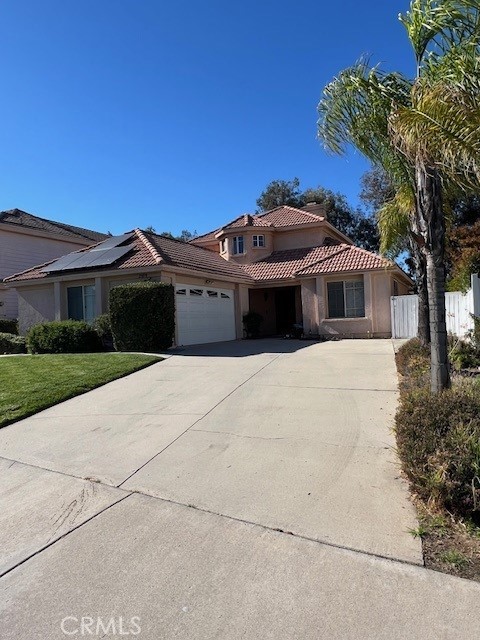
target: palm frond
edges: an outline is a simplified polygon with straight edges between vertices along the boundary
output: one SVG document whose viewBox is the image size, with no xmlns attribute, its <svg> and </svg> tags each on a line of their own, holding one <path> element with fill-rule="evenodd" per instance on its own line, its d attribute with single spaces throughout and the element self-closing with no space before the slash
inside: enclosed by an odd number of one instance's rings
<svg viewBox="0 0 480 640">
<path fill-rule="evenodd" d="M 388 256 L 392 256 L 398 254 L 399 250 L 404 246 L 409 236 L 410 221 L 415 209 L 415 200 L 413 190 L 409 187 L 405 185 L 397 190 L 394 198 L 383 205 L 377 213 L 377 222 L 380 235 L 380 252 Z"/>
</svg>

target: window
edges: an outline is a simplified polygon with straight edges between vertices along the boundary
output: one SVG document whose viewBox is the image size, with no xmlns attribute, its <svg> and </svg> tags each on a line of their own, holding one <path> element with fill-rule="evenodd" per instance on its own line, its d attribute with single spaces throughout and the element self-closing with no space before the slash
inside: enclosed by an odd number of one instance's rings
<svg viewBox="0 0 480 640">
<path fill-rule="evenodd" d="M 265 236 L 263 235 L 253 235 L 253 246 L 254 248 L 265 247 Z"/>
<path fill-rule="evenodd" d="M 85 285 L 83 286 L 75 286 L 67 288 L 67 296 L 68 318 L 75 320 L 84 320 L 87 322 L 92 322 L 95 317 L 95 285 Z"/>
<path fill-rule="evenodd" d="M 203 289 L 190 289 L 190 296 L 202 296 L 203 294 Z"/>
<path fill-rule="evenodd" d="M 186 295 L 186 289 L 177 289 L 176 294 L 179 295 Z"/>
<path fill-rule="evenodd" d="M 218 298 L 218 292 L 213 290 L 207 290 L 207 296 L 210 298 Z"/>
<path fill-rule="evenodd" d="M 328 305 L 328 312 L 329 318 L 359 318 L 365 316 L 364 289 L 364 284 L 362 280 L 349 281 L 331 282 L 327 283 Z"/>
<path fill-rule="evenodd" d="M 220 241 L 220 247 L 221 253 L 225 253 L 227 250 L 227 242 L 226 238 L 225 238 Z"/>
<path fill-rule="evenodd" d="M 233 237 L 233 254 L 243 254 L 244 252 L 244 240 L 243 236 L 235 236 L 237 237 Z"/>
</svg>

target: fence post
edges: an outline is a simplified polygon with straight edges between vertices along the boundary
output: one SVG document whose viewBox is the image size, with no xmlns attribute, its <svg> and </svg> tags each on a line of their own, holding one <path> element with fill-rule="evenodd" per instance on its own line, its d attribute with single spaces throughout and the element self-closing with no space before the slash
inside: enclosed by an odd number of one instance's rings
<svg viewBox="0 0 480 640">
<path fill-rule="evenodd" d="M 471 285 L 473 301 L 473 315 L 480 318 L 480 281 L 479 274 L 471 274 Z"/>
</svg>

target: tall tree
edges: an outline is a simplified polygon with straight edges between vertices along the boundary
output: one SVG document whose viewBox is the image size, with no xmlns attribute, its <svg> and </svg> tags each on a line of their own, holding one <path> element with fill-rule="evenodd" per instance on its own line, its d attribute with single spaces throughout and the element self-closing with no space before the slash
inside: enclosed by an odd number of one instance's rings
<svg viewBox="0 0 480 640">
<path fill-rule="evenodd" d="M 258 208 L 256 212 L 261 212 L 268 211 L 282 205 L 286 205 L 294 207 L 300 207 L 304 205 L 304 201 L 299 188 L 300 184 L 299 178 L 295 177 L 292 181 L 279 180 L 275 180 L 269 183 L 265 189 L 260 195 L 256 202 Z"/>
<path fill-rule="evenodd" d="M 416 73 L 413 81 L 398 73 L 385 74 L 377 67 L 371 69 L 365 60 L 342 72 L 325 90 L 319 106 L 319 135 L 329 149 L 341 153 L 349 143 L 353 144 L 374 163 L 384 168 L 394 184 L 396 196 L 388 205 L 407 216 L 410 231 L 426 263 L 431 337 L 432 392 L 438 392 L 449 386 L 445 300 L 445 242 L 444 187 L 450 182 L 466 189 L 479 186 L 480 128 L 480 0 L 412 0 L 409 12 L 399 17 L 406 30 L 415 57 Z"/>
<path fill-rule="evenodd" d="M 410 210 L 413 206 L 413 200 L 409 188 L 402 204 L 402 194 L 395 192 L 394 184 L 385 170 L 380 166 L 375 166 L 362 176 L 361 183 L 362 188 L 360 197 L 364 204 L 370 209 L 377 220 L 380 236 L 380 251 L 392 258 L 406 252 L 409 256 L 406 261 L 415 282 L 418 299 L 418 320 L 417 335 L 422 345 L 426 346 L 430 345 L 430 329 L 426 261 L 409 227 L 408 221 Z"/>
</svg>

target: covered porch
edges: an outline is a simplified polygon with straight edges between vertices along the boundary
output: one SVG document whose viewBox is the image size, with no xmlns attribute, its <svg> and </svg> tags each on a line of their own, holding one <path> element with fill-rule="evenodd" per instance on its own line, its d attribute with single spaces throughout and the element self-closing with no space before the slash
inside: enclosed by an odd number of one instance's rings
<svg viewBox="0 0 480 640">
<path fill-rule="evenodd" d="M 260 336 L 290 335 L 294 333 L 296 324 L 303 326 L 302 300 L 301 285 L 297 283 L 293 285 L 289 284 L 284 286 L 267 286 L 249 290 L 249 310 L 257 313 L 261 315 L 263 319 L 260 329 Z"/>
</svg>

